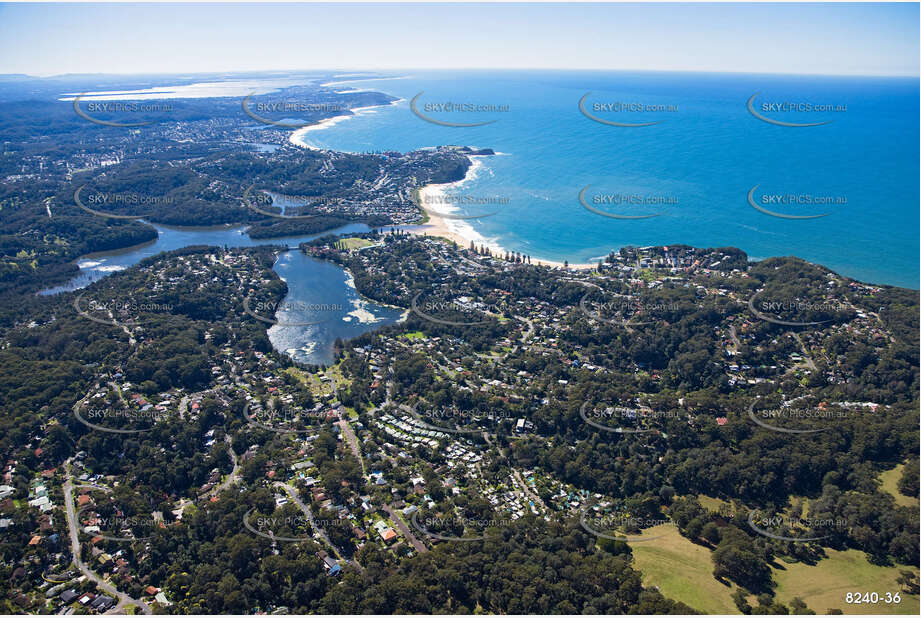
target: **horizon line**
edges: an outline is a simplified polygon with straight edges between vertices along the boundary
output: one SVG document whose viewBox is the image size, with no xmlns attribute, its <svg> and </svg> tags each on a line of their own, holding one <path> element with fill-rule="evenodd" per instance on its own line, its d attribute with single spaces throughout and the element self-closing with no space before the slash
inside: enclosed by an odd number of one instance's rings
<svg viewBox="0 0 921 618">
<path fill-rule="evenodd" d="M 183 71 L 145 72 L 134 73 L 128 72 L 102 72 L 34 74 L 30 73 L 0 73 L 0 77 L 22 76 L 33 79 L 47 79 L 86 76 L 141 76 L 213 75 L 222 73 L 230 75 L 248 73 L 295 73 L 318 72 L 384 72 L 407 71 L 553 71 L 570 72 L 585 71 L 612 72 L 713 74 L 748 75 L 782 75 L 791 76 L 824 77 L 907 78 L 921 79 L 921 73 L 841 73 L 762 71 L 739 71 L 712 69 L 659 69 L 643 68 L 629 69 L 625 68 L 535 67 L 396 67 L 384 69 L 328 69 L 320 68 L 306 69 L 219 69 L 188 72 Z"/>
</svg>

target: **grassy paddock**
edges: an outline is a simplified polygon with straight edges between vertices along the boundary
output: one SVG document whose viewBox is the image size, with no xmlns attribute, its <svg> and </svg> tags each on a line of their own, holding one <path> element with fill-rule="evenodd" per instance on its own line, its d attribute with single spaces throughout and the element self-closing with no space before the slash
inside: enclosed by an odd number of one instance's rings
<svg viewBox="0 0 921 618">
<path fill-rule="evenodd" d="M 905 464 L 903 463 L 890 470 L 884 472 L 880 474 L 879 479 L 881 482 L 881 491 L 887 492 L 894 497 L 895 501 L 898 505 L 919 508 L 919 501 L 909 496 L 905 496 L 898 491 L 897 483 L 901 477 Z"/>
<path fill-rule="evenodd" d="M 864 553 L 857 550 L 838 551 L 826 548 L 827 557 L 814 566 L 797 563 L 791 564 L 781 563 L 785 569 L 773 569 L 773 579 L 777 582 L 776 599 L 785 604 L 798 595 L 815 613 L 824 614 L 831 608 L 839 609 L 845 614 L 919 614 L 919 597 L 900 592 L 900 587 L 896 582 L 900 570 L 911 570 L 917 573 L 918 569 L 904 566 L 884 567 L 869 563 Z M 901 603 L 897 605 L 886 605 L 882 602 L 876 605 L 846 604 L 845 599 L 846 592 L 877 592 L 881 598 L 888 592 L 901 594 Z"/>
<path fill-rule="evenodd" d="M 720 512 L 721 507 L 726 506 L 731 508 L 731 504 L 723 500 L 707 496 L 703 494 L 699 494 L 697 498 L 700 504 L 709 511 L 716 513 Z"/>
<path fill-rule="evenodd" d="M 325 384 L 315 375 L 304 371 L 295 367 L 289 367 L 284 370 L 284 372 L 294 377 L 302 384 L 308 387 L 312 394 L 316 397 L 322 397 L 331 394 L 332 390 L 331 386 Z"/>
<path fill-rule="evenodd" d="M 694 544 L 680 535 L 676 526 L 665 524 L 644 530 L 642 537 L 662 536 L 653 540 L 631 543 L 636 568 L 643 573 L 644 586 L 657 586 L 666 597 L 683 602 L 698 611 L 710 614 L 740 614 L 731 598 L 734 587 L 721 584 L 713 576 L 713 565 L 708 548 Z"/>
<path fill-rule="evenodd" d="M 376 241 L 372 241 L 364 238 L 350 237 L 352 238 L 346 238 L 339 241 L 347 250 L 352 250 L 359 249 L 377 244 Z"/>
<path fill-rule="evenodd" d="M 869 563 L 864 553 L 856 550 L 838 551 L 826 548 L 827 557 L 813 567 L 802 563 L 787 564 L 781 562 L 783 569 L 773 569 L 773 579 L 777 583 L 775 599 L 788 606 L 793 597 L 799 597 L 819 615 L 832 608 L 840 609 L 844 614 L 919 614 L 919 596 L 903 593 L 896 581 L 900 570 L 911 570 L 917 573 L 919 569 L 903 566 L 883 567 Z M 712 614 L 740 614 L 730 596 L 736 587 L 722 585 L 712 575 L 713 566 L 709 550 L 682 537 L 674 526 L 664 525 L 644 530 L 643 537 L 661 537 L 648 541 L 631 543 L 636 568 L 643 573 L 644 586 L 657 586 L 665 596 L 684 603 L 701 612 Z M 901 602 L 897 605 L 846 604 L 845 599 L 846 592 L 876 592 L 883 598 L 886 592 L 901 593 Z"/>
</svg>

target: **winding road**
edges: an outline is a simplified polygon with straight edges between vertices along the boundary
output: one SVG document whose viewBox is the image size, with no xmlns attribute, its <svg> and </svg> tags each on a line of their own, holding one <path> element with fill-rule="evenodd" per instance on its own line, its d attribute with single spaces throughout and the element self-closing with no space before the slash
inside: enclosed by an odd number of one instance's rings
<svg viewBox="0 0 921 618">
<path fill-rule="evenodd" d="M 429 551 L 427 547 L 420 541 L 416 538 L 412 532 L 392 506 L 386 503 L 383 508 L 388 514 L 395 525 L 415 549 L 421 554 Z"/>
<path fill-rule="evenodd" d="M 209 499 L 213 496 L 220 494 L 238 481 L 240 469 L 239 460 L 231 445 L 232 441 L 229 435 L 225 435 L 225 442 L 228 446 L 228 450 L 233 462 L 233 468 L 231 472 L 225 480 L 211 488 L 209 491 L 202 495 L 202 499 Z"/>
<path fill-rule="evenodd" d="M 362 474 L 367 480 L 367 473 L 365 469 L 365 465 L 361 453 L 357 438 L 346 418 L 341 418 L 339 422 L 340 429 L 351 449 L 353 454 L 360 464 L 362 469 Z"/>
<path fill-rule="evenodd" d="M 817 371 L 816 365 L 810 355 L 804 343 L 798 333 L 793 332 L 792 335 L 798 343 L 802 351 L 804 361 L 809 369 L 814 372 Z"/>
<path fill-rule="evenodd" d="M 126 606 L 133 604 L 139 608 L 141 612 L 148 615 L 152 614 L 151 608 L 142 600 L 134 598 L 120 591 L 96 573 L 83 561 L 81 556 L 77 518 L 73 496 L 74 485 L 70 467 L 70 459 L 64 463 L 66 478 L 63 488 L 64 498 L 73 562 L 82 573 L 96 584 L 98 588 L 118 599 L 118 604 L 106 613 L 124 613 Z M 106 490 L 106 488 L 94 486 L 96 488 Z"/>
<path fill-rule="evenodd" d="M 317 525 L 309 506 L 302 501 L 296 488 L 283 482 L 278 481 L 273 484 L 283 489 L 288 495 L 291 500 L 298 506 L 322 540 L 333 550 L 339 560 L 348 564 L 354 564 L 359 571 L 364 572 L 363 567 L 356 561 L 350 561 L 344 558 L 342 553 L 339 549 L 329 538 L 325 530 Z"/>
<path fill-rule="evenodd" d="M 517 469 L 512 471 L 515 479 L 520 485 L 524 494 L 533 501 L 535 505 L 539 505 L 544 511 L 548 510 L 546 505 L 538 495 L 532 491 L 530 487 L 522 477 L 519 471 Z"/>
</svg>

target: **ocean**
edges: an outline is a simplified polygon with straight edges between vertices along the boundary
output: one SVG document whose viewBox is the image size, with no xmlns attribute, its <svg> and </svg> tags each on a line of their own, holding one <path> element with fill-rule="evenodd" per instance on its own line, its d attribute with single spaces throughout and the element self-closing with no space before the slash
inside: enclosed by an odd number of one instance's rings
<svg viewBox="0 0 921 618">
<path fill-rule="evenodd" d="M 462 221 L 463 233 L 477 242 L 543 259 L 575 263 L 594 262 L 621 246 L 685 244 L 706 247 L 738 246 L 753 259 L 795 255 L 861 281 L 919 288 L 919 83 L 917 78 L 896 78 L 645 72 L 466 71 L 462 72 L 413 72 L 404 78 L 337 82 L 339 89 L 374 89 L 402 98 L 397 104 L 366 110 L 349 119 L 302 136 L 311 146 L 353 152 L 405 151 L 449 143 L 494 149 L 499 155 L 483 158 L 474 175 L 447 190 L 447 206 L 435 208 L 479 217 Z"/>
</svg>

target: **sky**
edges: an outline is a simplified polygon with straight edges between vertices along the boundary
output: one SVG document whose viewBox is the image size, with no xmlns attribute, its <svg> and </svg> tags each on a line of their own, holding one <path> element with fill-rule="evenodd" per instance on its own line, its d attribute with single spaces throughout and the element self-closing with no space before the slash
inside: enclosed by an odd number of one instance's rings
<svg viewBox="0 0 921 618">
<path fill-rule="evenodd" d="M 919 4 L 788 4 L 426 4 L 0 4 L 0 73 L 23 73 L 42 76 L 70 73 L 182 73 L 266 70 L 377 70 L 400 69 L 526 68 L 695 71 L 860 75 L 919 76 Z"/>
</svg>

